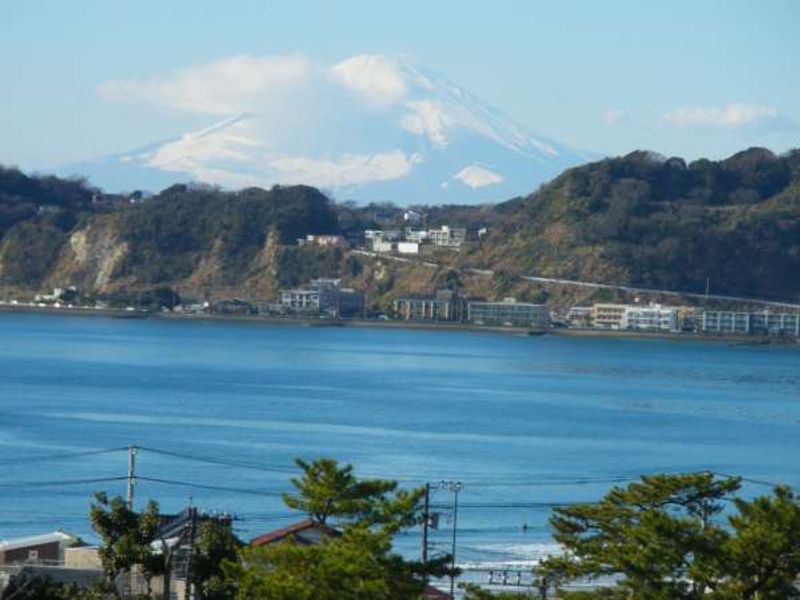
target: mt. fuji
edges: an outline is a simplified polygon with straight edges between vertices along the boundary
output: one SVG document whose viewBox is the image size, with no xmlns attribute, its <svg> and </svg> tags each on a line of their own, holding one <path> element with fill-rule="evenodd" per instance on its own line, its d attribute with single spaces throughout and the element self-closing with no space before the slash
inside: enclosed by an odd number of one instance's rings
<svg viewBox="0 0 800 600">
<path fill-rule="evenodd" d="M 110 189 L 157 189 L 176 182 L 192 180 L 232 188 L 300 183 L 316 186 L 340 200 L 385 201 L 406 204 L 475 203 L 504 200 L 530 191 L 565 169 L 594 158 L 530 131 L 441 76 L 411 65 L 408 61 L 379 55 L 358 55 L 331 66 L 316 65 L 300 55 L 263 57 L 240 56 L 175 72 L 164 78 L 107 82 L 97 89 L 108 100 L 143 101 L 180 112 L 207 117 L 212 125 L 173 139 L 119 155 L 73 165 L 60 171 L 85 174 L 95 183 Z"/>
</svg>

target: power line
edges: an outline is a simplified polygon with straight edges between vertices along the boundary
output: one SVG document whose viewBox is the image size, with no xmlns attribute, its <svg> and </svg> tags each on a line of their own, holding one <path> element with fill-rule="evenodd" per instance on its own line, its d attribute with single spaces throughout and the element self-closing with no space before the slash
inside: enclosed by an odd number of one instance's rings
<svg viewBox="0 0 800 600">
<path fill-rule="evenodd" d="M 168 485 L 216 491 L 221 491 L 261 496 L 277 497 L 281 497 L 284 495 L 279 492 L 274 492 L 249 488 L 240 488 L 223 486 L 219 486 L 159 478 L 143 476 L 137 476 L 137 480 Z M 124 477 L 122 479 L 128 479 Z"/>
<path fill-rule="evenodd" d="M 95 478 L 64 480 L 40 481 L 26 481 L 0 484 L 0 489 L 26 489 L 33 488 L 54 487 L 72 485 L 84 485 L 88 484 L 113 482 L 126 480 L 128 477 L 108 477 L 104 478 Z"/>
<path fill-rule="evenodd" d="M 472 509 L 489 509 L 496 508 L 500 509 L 509 508 L 521 508 L 544 509 L 549 509 L 561 507 L 578 505 L 580 502 L 571 501 L 569 502 L 504 502 L 493 503 L 489 502 L 485 503 L 475 502 L 459 503 L 459 508 Z M 431 508 L 445 509 L 450 507 L 446 504 L 431 504 Z"/>
<path fill-rule="evenodd" d="M 167 450 L 158 449 L 149 447 L 138 446 L 137 449 L 156 454 L 193 461 L 224 466 L 231 466 L 241 468 L 273 473 L 294 474 L 298 471 L 287 467 L 267 466 L 232 460 L 210 457 L 205 457 L 192 454 L 183 453 Z"/>
<path fill-rule="evenodd" d="M 528 487 L 543 486 L 576 485 L 605 484 L 622 483 L 637 481 L 639 477 L 594 478 L 593 478 L 586 478 L 546 480 L 548 479 L 526 480 L 522 479 L 506 480 L 487 480 L 471 482 L 467 481 L 470 487 Z"/>
<path fill-rule="evenodd" d="M 124 451 L 127 451 L 127 447 L 119 447 L 105 449 L 45 455 L 13 458 L 0 460 L 0 465 L 32 464 L 31 463 L 55 461 L 89 456 L 106 454 Z"/>
</svg>

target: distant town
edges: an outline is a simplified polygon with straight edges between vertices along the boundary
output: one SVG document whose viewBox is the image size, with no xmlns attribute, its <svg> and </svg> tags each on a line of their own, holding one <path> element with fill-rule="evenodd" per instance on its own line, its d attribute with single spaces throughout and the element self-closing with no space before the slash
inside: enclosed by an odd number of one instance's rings
<svg viewBox="0 0 800 600">
<path fill-rule="evenodd" d="M 212 301 L 176 301 L 171 307 L 166 299 L 159 308 L 159 314 L 190 316 L 246 316 L 276 319 L 320 319 L 328 322 L 363 321 L 451 325 L 520 330 L 536 333 L 558 330 L 576 330 L 616 332 L 645 332 L 667 334 L 704 334 L 716 336 L 757 336 L 789 339 L 800 338 L 800 312 L 781 311 L 770 308 L 759 310 L 710 310 L 704 307 L 646 302 L 620 303 L 595 303 L 559 311 L 544 303 L 525 302 L 511 296 L 495 301 L 466 296 L 458 287 L 437 290 L 435 294 L 400 296 L 393 300 L 391 310 L 379 313 L 368 307 L 363 292 L 343 285 L 341 278 L 314 278 L 300 286 L 281 290 L 278 297 L 265 301 L 235 298 Z M 431 229 L 419 228 L 424 218 L 420 212 L 408 210 L 403 213 L 404 229 L 364 230 L 346 237 L 341 235 L 307 235 L 297 240 L 297 246 L 335 247 L 399 259 L 421 255 L 427 248 L 457 250 L 470 239 L 479 239 L 487 233 L 487 226 L 473 230 L 445 225 Z M 23 309 L 53 309 L 112 310 L 107 302 L 98 301 L 91 305 L 80 303 L 80 290 L 73 286 L 38 294 L 30 301 L 0 298 L 0 306 Z M 121 309 L 129 313 L 142 313 L 141 308 L 130 306 Z"/>
</svg>

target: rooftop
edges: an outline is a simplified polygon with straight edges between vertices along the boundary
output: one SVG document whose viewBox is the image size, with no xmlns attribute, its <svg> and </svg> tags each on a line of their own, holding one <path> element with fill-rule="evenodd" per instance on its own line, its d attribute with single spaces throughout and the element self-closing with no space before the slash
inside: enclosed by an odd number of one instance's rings
<svg viewBox="0 0 800 600">
<path fill-rule="evenodd" d="M 0 551 L 6 551 L 29 547 L 54 543 L 71 542 L 77 541 L 78 537 L 59 531 L 55 532 L 20 538 L 0 541 Z"/>
<path fill-rule="evenodd" d="M 264 534 L 255 538 L 250 541 L 250 546 L 258 546 L 267 545 L 288 538 L 293 538 L 302 543 L 316 543 L 318 535 L 338 535 L 337 531 L 327 526 L 318 524 L 309 519 L 306 519 L 287 526 Z M 303 534 L 305 533 L 313 534 L 307 539 Z"/>
</svg>

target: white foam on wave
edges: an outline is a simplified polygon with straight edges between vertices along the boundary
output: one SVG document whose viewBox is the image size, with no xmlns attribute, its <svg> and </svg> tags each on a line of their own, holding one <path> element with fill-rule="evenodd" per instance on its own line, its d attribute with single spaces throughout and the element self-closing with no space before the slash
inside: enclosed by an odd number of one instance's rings
<svg viewBox="0 0 800 600">
<path fill-rule="evenodd" d="M 561 553 L 562 549 L 558 544 L 550 542 L 536 542 L 532 543 L 496 543 L 475 545 L 469 547 L 470 553 L 493 556 L 498 558 L 479 560 L 466 560 L 459 562 L 458 567 L 467 570 L 506 569 L 529 568 L 535 566 L 548 557 Z"/>
</svg>

